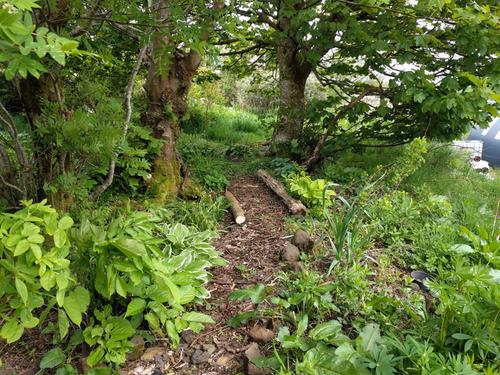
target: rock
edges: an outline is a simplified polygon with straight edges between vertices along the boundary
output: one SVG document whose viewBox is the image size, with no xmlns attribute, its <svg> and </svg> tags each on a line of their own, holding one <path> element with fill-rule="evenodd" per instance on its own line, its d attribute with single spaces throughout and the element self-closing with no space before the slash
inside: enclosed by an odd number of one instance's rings
<svg viewBox="0 0 500 375">
<path fill-rule="evenodd" d="M 126 357 L 128 361 L 133 361 L 137 360 L 141 357 L 144 352 L 145 348 L 145 342 L 143 337 L 136 335 L 131 340 L 131 342 L 133 346 L 133 348 L 131 352 L 127 354 L 127 357 Z"/>
<path fill-rule="evenodd" d="M 128 375 L 153 375 L 155 372 L 155 365 L 153 364 L 146 367 L 146 366 L 141 365 L 133 369 L 128 372 Z"/>
<path fill-rule="evenodd" d="M 293 270 L 296 272 L 303 272 L 304 270 L 303 264 L 300 262 L 295 262 L 291 265 L 293 266 Z"/>
<path fill-rule="evenodd" d="M 288 262 L 286 265 L 286 270 L 296 272 L 303 272 L 304 270 L 303 264 L 299 261 L 294 261 L 296 262 Z"/>
<path fill-rule="evenodd" d="M 281 259 L 290 263 L 298 261 L 300 256 L 300 252 L 298 248 L 294 245 L 288 242 L 284 245 L 284 247 L 281 254 Z"/>
<path fill-rule="evenodd" d="M 204 350 L 211 355 L 212 354 L 216 351 L 216 346 L 212 344 L 203 344 L 202 346 L 203 350 Z"/>
<path fill-rule="evenodd" d="M 183 342 L 189 345 L 190 344 L 194 341 L 195 335 L 191 330 L 185 330 L 180 333 L 181 338 Z"/>
<path fill-rule="evenodd" d="M 201 364 L 207 362 L 210 358 L 212 354 L 207 351 L 201 349 L 196 349 L 191 357 L 191 363 L 194 364 Z"/>
<path fill-rule="evenodd" d="M 160 356 L 166 353 L 166 349 L 163 347 L 149 347 L 140 358 L 144 361 L 149 362 L 155 361 L 155 357 Z"/>
<path fill-rule="evenodd" d="M 267 369 L 261 369 L 256 366 L 252 363 L 249 362 L 247 368 L 246 374 L 251 375 L 269 375 L 272 373 L 271 370 Z"/>
<path fill-rule="evenodd" d="M 231 363 L 234 359 L 234 355 L 228 354 L 225 354 L 218 358 L 215 365 L 225 367 L 230 367 Z"/>
<path fill-rule="evenodd" d="M 251 337 L 253 341 L 264 343 L 267 343 L 272 341 L 275 335 L 273 331 L 269 329 L 259 326 L 254 326 L 249 332 L 249 336 Z"/>
<path fill-rule="evenodd" d="M 269 370 L 265 369 L 260 369 L 252 363 L 250 362 L 254 359 L 262 356 L 258 344 L 254 343 L 252 343 L 245 352 L 245 354 L 248 360 L 246 368 L 246 374 L 251 375 L 267 375 L 272 373 Z"/>
<path fill-rule="evenodd" d="M 260 357 L 262 356 L 260 350 L 259 345 L 256 343 L 251 343 L 245 352 L 245 356 L 247 357 L 249 361 L 255 358 Z"/>
<path fill-rule="evenodd" d="M 314 242 L 307 232 L 301 229 L 299 229 L 294 235 L 291 241 L 293 245 L 304 251 L 311 251 L 314 246 Z"/>
</svg>

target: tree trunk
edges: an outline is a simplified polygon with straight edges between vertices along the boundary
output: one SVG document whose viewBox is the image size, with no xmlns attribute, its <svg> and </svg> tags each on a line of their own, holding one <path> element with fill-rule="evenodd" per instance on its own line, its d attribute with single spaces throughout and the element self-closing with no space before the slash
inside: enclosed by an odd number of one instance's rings
<svg viewBox="0 0 500 375">
<path fill-rule="evenodd" d="M 163 202 L 178 195 L 183 183 L 182 168 L 182 162 L 176 150 L 176 141 L 180 131 L 178 122 L 187 111 L 187 96 L 192 83 L 192 80 L 201 61 L 200 55 L 193 51 L 186 53 L 175 49 L 169 62 L 160 62 L 153 57 L 162 55 L 162 51 L 169 42 L 168 37 L 162 38 L 157 38 L 153 43 L 153 49 L 150 55 L 150 63 L 145 88 L 148 98 L 148 106 L 147 111 L 143 116 L 143 120 L 153 131 L 155 137 L 165 142 L 160 153 L 154 161 L 153 176 L 150 187 L 153 193 L 159 201 Z M 166 64 L 169 70 L 165 71 Z"/>
<path fill-rule="evenodd" d="M 53 159 L 57 159 L 59 155 L 54 155 L 53 151 L 40 135 L 36 133 L 36 123 L 40 118 L 42 111 L 41 100 L 44 99 L 50 102 L 57 103 L 63 116 L 64 99 L 62 83 L 49 73 L 41 74 L 39 80 L 31 76 L 19 81 L 19 88 L 21 97 L 27 118 L 31 128 L 33 145 L 33 149 L 36 171 L 36 181 L 38 185 L 38 193 L 43 195 L 41 190 L 44 183 L 52 181 L 54 177 L 53 163 Z"/>
<path fill-rule="evenodd" d="M 280 96 L 278 122 L 273 135 L 272 143 L 275 148 L 284 145 L 288 144 L 293 140 L 299 137 L 302 130 L 304 119 L 305 93 L 305 87 L 307 79 L 311 72 L 311 67 L 307 62 L 301 61 L 298 52 L 297 47 L 292 40 L 287 40 L 277 47 L 277 52 L 279 71 L 279 82 Z"/>
</svg>

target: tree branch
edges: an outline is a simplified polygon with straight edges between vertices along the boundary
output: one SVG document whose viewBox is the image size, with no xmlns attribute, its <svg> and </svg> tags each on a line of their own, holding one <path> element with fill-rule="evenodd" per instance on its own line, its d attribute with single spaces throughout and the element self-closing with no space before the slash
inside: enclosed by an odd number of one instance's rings
<svg viewBox="0 0 500 375">
<path fill-rule="evenodd" d="M 332 120 L 332 121 L 326 132 L 321 136 L 311 156 L 304 164 L 305 167 L 310 168 L 313 164 L 319 160 L 320 154 L 325 144 L 328 137 L 332 134 L 334 130 L 337 126 L 340 119 L 351 109 L 357 104 L 367 95 L 372 91 L 368 88 L 360 94 L 339 110 Z"/>
<path fill-rule="evenodd" d="M 130 76 L 126 91 L 125 101 L 126 111 L 121 142 L 122 146 L 127 135 L 132 113 L 132 94 L 135 83 L 135 79 L 140 68 L 145 55 L 150 44 L 147 44 L 141 48 Z M 115 151 L 114 155 L 111 160 L 109 165 L 108 174 L 106 178 L 100 186 L 91 194 L 90 198 L 93 200 L 97 199 L 112 183 L 114 178 L 116 163 L 116 158 L 118 155 L 118 151 Z"/>
<path fill-rule="evenodd" d="M 242 55 L 245 53 L 258 49 L 260 49 L 266 46 L 265 44 L 259 43 L 257 44 L 256 44 L 240 50 L 227 52 L 221 53 L 218 55 L 223 56 Z"/>
</svg>

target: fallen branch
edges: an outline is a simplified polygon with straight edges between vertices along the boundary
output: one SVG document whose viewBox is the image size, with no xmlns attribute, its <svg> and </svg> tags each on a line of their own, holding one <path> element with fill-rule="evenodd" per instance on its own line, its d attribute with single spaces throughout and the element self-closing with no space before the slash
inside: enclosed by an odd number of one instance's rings
<svg viewBox="0 0 500 375">
<path fill-rule="evenodd" d="M 246 217 L 245 216 L 244 211 L 236 198 L 230 191 L 226 191 L 225 196 L 229 202 L 231 207 L 231 211 L 234 217 L 236 223 L 241 225 L 242 224 L 246 221 Z"/>
<path fill-rule="evenodd" d="M 281 198 L 292 214 L 297 215 L 304 215 L 307 210 L 305 206 L 299 201 L 291 197 L 286 191 L 283 185 L 268 173 L 263 170 L 258 170 L 257 174 L 261 178 L 265 185 L 269 187 L 273 192 Z"/>
</svg>

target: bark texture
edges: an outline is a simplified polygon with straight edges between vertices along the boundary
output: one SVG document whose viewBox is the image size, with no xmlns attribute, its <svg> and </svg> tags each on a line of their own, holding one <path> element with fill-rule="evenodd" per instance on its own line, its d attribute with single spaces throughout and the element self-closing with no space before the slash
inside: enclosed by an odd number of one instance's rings
<svg viewBox="0 0 500 375">
<path fill-rule="evenodd" d="M 36 190 L 28 195 L 37 194 L 40 196 L 46 195 L 43 191 L 43 186 L 46 182 L 50 182 L 56 177 L 58 173 L 62 172 L 65 164 L 67 155 L 59 155 L 52 142 L 47 142 L 47 138 L 37 132 L 36 126 L 44 126 L 40 122 L 42 114 L 42 101 L 45 100 L 53 103 L 57 103 L 61 116 L 65 116 L 64 103 L 64 91 L 62 81 L 58 79 L 53 75 L 49 73 L 43 73 L 38 80 L 31 76 L 19 81 L 19 91 L 26 115 L 31 128 L 33 144 L 34 174 L 34 179 L 38 185 Z M 55 195 L 49 197 L 50 203 L 58 208 L 64 208 L 68 205 Z M 59 169 L 56 169 L 57 159 L 60 162 Z"/>
<path fill-rule="evenodd" d="M 288 208 L 293 215 L 305 215 L 307 211 L 306 207 L 298 200 L 291 197 L 286 191 L 283 185 L 277 180 L 264 170 L 257 170 L 257 175 L 259 176 L 266 186 L 267 186 L 277 195 L 281 198 L 284 203 Z"/>
<path fill-rule="evenodd" d="M 192 83 L 192 80 L 201 61 L 200 55 L 196 52 L 192 51 L 185 53 L 176 49 L 168 62 L 163 62 L 153 57 L 160 55 L 163 48 L 170 43 L 167 37 L 156 39 L 153 43 L 153 48 L 150 57 L 148 74 L 145 87 L 148 97 L 148 108 L 142 119 L 152 129 L 155 137 L 165 142 L 160 153 L 154 161 L 153 176 L 150 187 L 153 193 L 159 201 L 165 201 L 178 195 L 183 183 L 182 162 L 176 150 L 176 141 L 180 131 L 178 121 L 187 112 L 187 96 Z M 165 72 L 165 65 L 169 67 Z"/>
<path fill-rule="evenodd" d="M 302 130 L 304 119 L 305 95 L 305 87 L 307 79 L 311 72 L 311 66 L 307 63 L 301 60 L 297 46 L 290 38 L 277 47 L 277 52 L 279 72 L 280 106 L 277 126 L 273 135 L 273 145 L 278 146 L 281 144 L 286 144 L 299 137 Z"/>
</svg>

